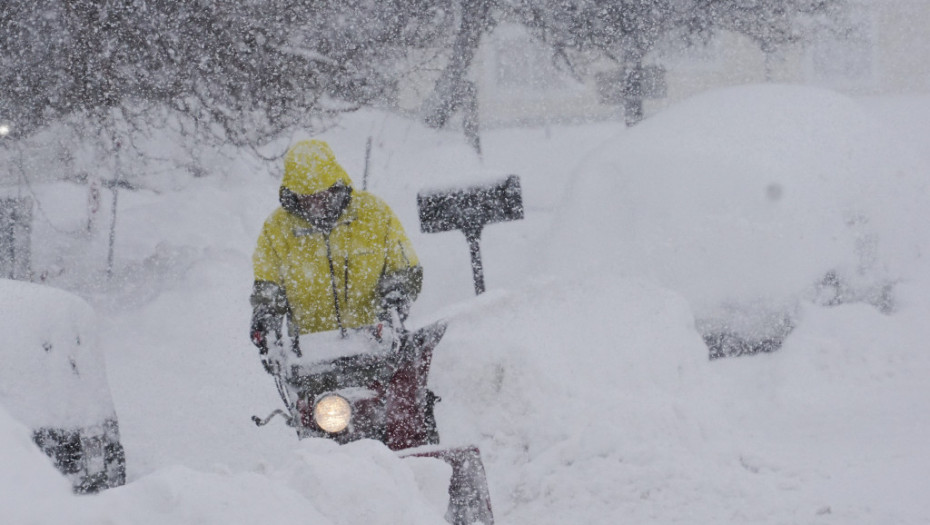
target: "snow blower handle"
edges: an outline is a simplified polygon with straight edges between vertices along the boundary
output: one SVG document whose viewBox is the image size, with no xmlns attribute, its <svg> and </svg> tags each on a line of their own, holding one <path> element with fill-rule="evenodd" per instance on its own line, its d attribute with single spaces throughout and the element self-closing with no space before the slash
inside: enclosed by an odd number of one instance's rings
<svg viewBox="0 0 930 525">
<path fill-rule="evenodd" d="M 251 417 L 257 426 L 264 426 L 274 416 L 279 414 L 285 416 L 288 426 L 294 426 L 294 420 L 296 412 L 295 404 L 291 401 L 287 385 L 287 371 L 284 346 L 282 340 L 280 331 L 278 331 L 274 340 L 270 346 L 266 342 L 264 354 L 260 352 L 260 360 L 265 371 L 273 377 L 277 391 L 288 412 L 277 410 L 263 420 L 255 416 Z"/>
<path fill-rule="evenodd" d="M 261 340 L 262 346 L 259 347 L 259 353 L 262 364 L 266 372 L 278 378 L 283 378 L 282 373 L 285 367 L 287 348 L 298 358 L 302 357 L 302 352 L 300 348 L 298 328 L 291 315 L 286 315 L 286 330 L 281 326 L 285 322 L 277 319 L 273 333 L 273 339 L 269 341 L 267 331 Z"/>
</svg>

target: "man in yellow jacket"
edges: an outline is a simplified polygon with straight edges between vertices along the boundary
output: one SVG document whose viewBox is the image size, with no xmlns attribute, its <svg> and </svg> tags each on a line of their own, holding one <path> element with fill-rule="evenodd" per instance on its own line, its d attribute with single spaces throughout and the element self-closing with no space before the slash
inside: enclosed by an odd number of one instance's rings
<svg viewBox="0 0 930 525">
<path fill-rule="evenodd" d="M 341 330 L 372 324 L 394 309 L 405 318 L 409 307 L 422 287 L 422 271 L 416 254 L 397 217 L 384 201 L 365 191 L 355 190 L 347 173 L 337 162 L 331 148 L 323 141 L 309 140 L 296 143 L 286 154 L 284 175 L 279 194 L 281 206 L 272 213 L 265 222 L 253 256 L 254 282 L 251 298 L 253 313 L 250 335 L 252 342 L 264 352 L 267 348 L 269 334 L 280 333 L 282 319 L 286 313 L 300 333 Z"/>
</svg>

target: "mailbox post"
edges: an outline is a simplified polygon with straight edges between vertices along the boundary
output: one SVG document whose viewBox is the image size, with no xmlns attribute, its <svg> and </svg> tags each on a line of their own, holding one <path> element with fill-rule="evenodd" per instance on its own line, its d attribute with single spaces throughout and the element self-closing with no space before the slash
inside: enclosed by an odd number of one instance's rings
<svg viewBox="0 0 930 525">
<path fill-rule="evenodd" d="M 480 251 L 480 238 L 484 225 L 491 223 L 523 219 L 524 213 L 519 176 L 511 175 L 503 179 L 486 184 L 448 190 L 430 191 L 421 191 L 417 197 L 419 214 L 422 232 L 431 233 L 455 230 L 461 230 L 464 234 L 469 246 L 476 296 L 485 291 L 483 268 Z"/>
</svg>

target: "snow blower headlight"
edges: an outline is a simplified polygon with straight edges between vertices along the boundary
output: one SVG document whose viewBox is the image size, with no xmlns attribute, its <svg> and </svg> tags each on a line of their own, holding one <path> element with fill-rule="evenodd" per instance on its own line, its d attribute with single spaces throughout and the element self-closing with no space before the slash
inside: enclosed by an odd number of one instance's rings
<svg viewBox="0 0 930 525">
<path fill-rule="evenodd" d="M 351 419 L 352 411 L 350 403 L 344 397 L 334 394 L 329 394 L 320 398 L 316 403 L 313 410 L 313 416 L 314 420 L 319 427 L 326 432 L 331 433 L 337 433 L 343 431 L 348 425 Z"/>
</svg>

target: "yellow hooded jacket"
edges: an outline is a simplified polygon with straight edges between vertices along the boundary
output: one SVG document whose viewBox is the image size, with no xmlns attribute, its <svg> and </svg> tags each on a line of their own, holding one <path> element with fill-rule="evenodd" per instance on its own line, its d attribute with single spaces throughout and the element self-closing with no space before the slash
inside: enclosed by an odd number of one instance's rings
<svg viewBox="0 0 930 525">
<path fill-rule="evenodd" d="M 352 328 L 375 323 L 380 310 L 379 286 L 393 276 L 414 268 L 419 270 L 418 258 L 397 217 L 384 201 L 366 191 L 353 191 L 350 202 L 331 231 L 327 233 L 314 229 L 309 222 L 281 208 L 276 209 L 265 222 L 253 256 L 255 283 L 272 283 L 283 290 L 292 316 L 301 333 L 340 329 L 337 314 L 343 328 Z M 325 142 L 313 140 L 296 143 L 285 156 L 285 170 L 282 187 L 298 194 L 311 194 L 325 190 L 339 182 L 351 187 L 351 179 L 336 161 L 331 149 Z M 408 292 L 414 298 L 419 292 L 421 281 L 417 278 Z"/>
</svg>

